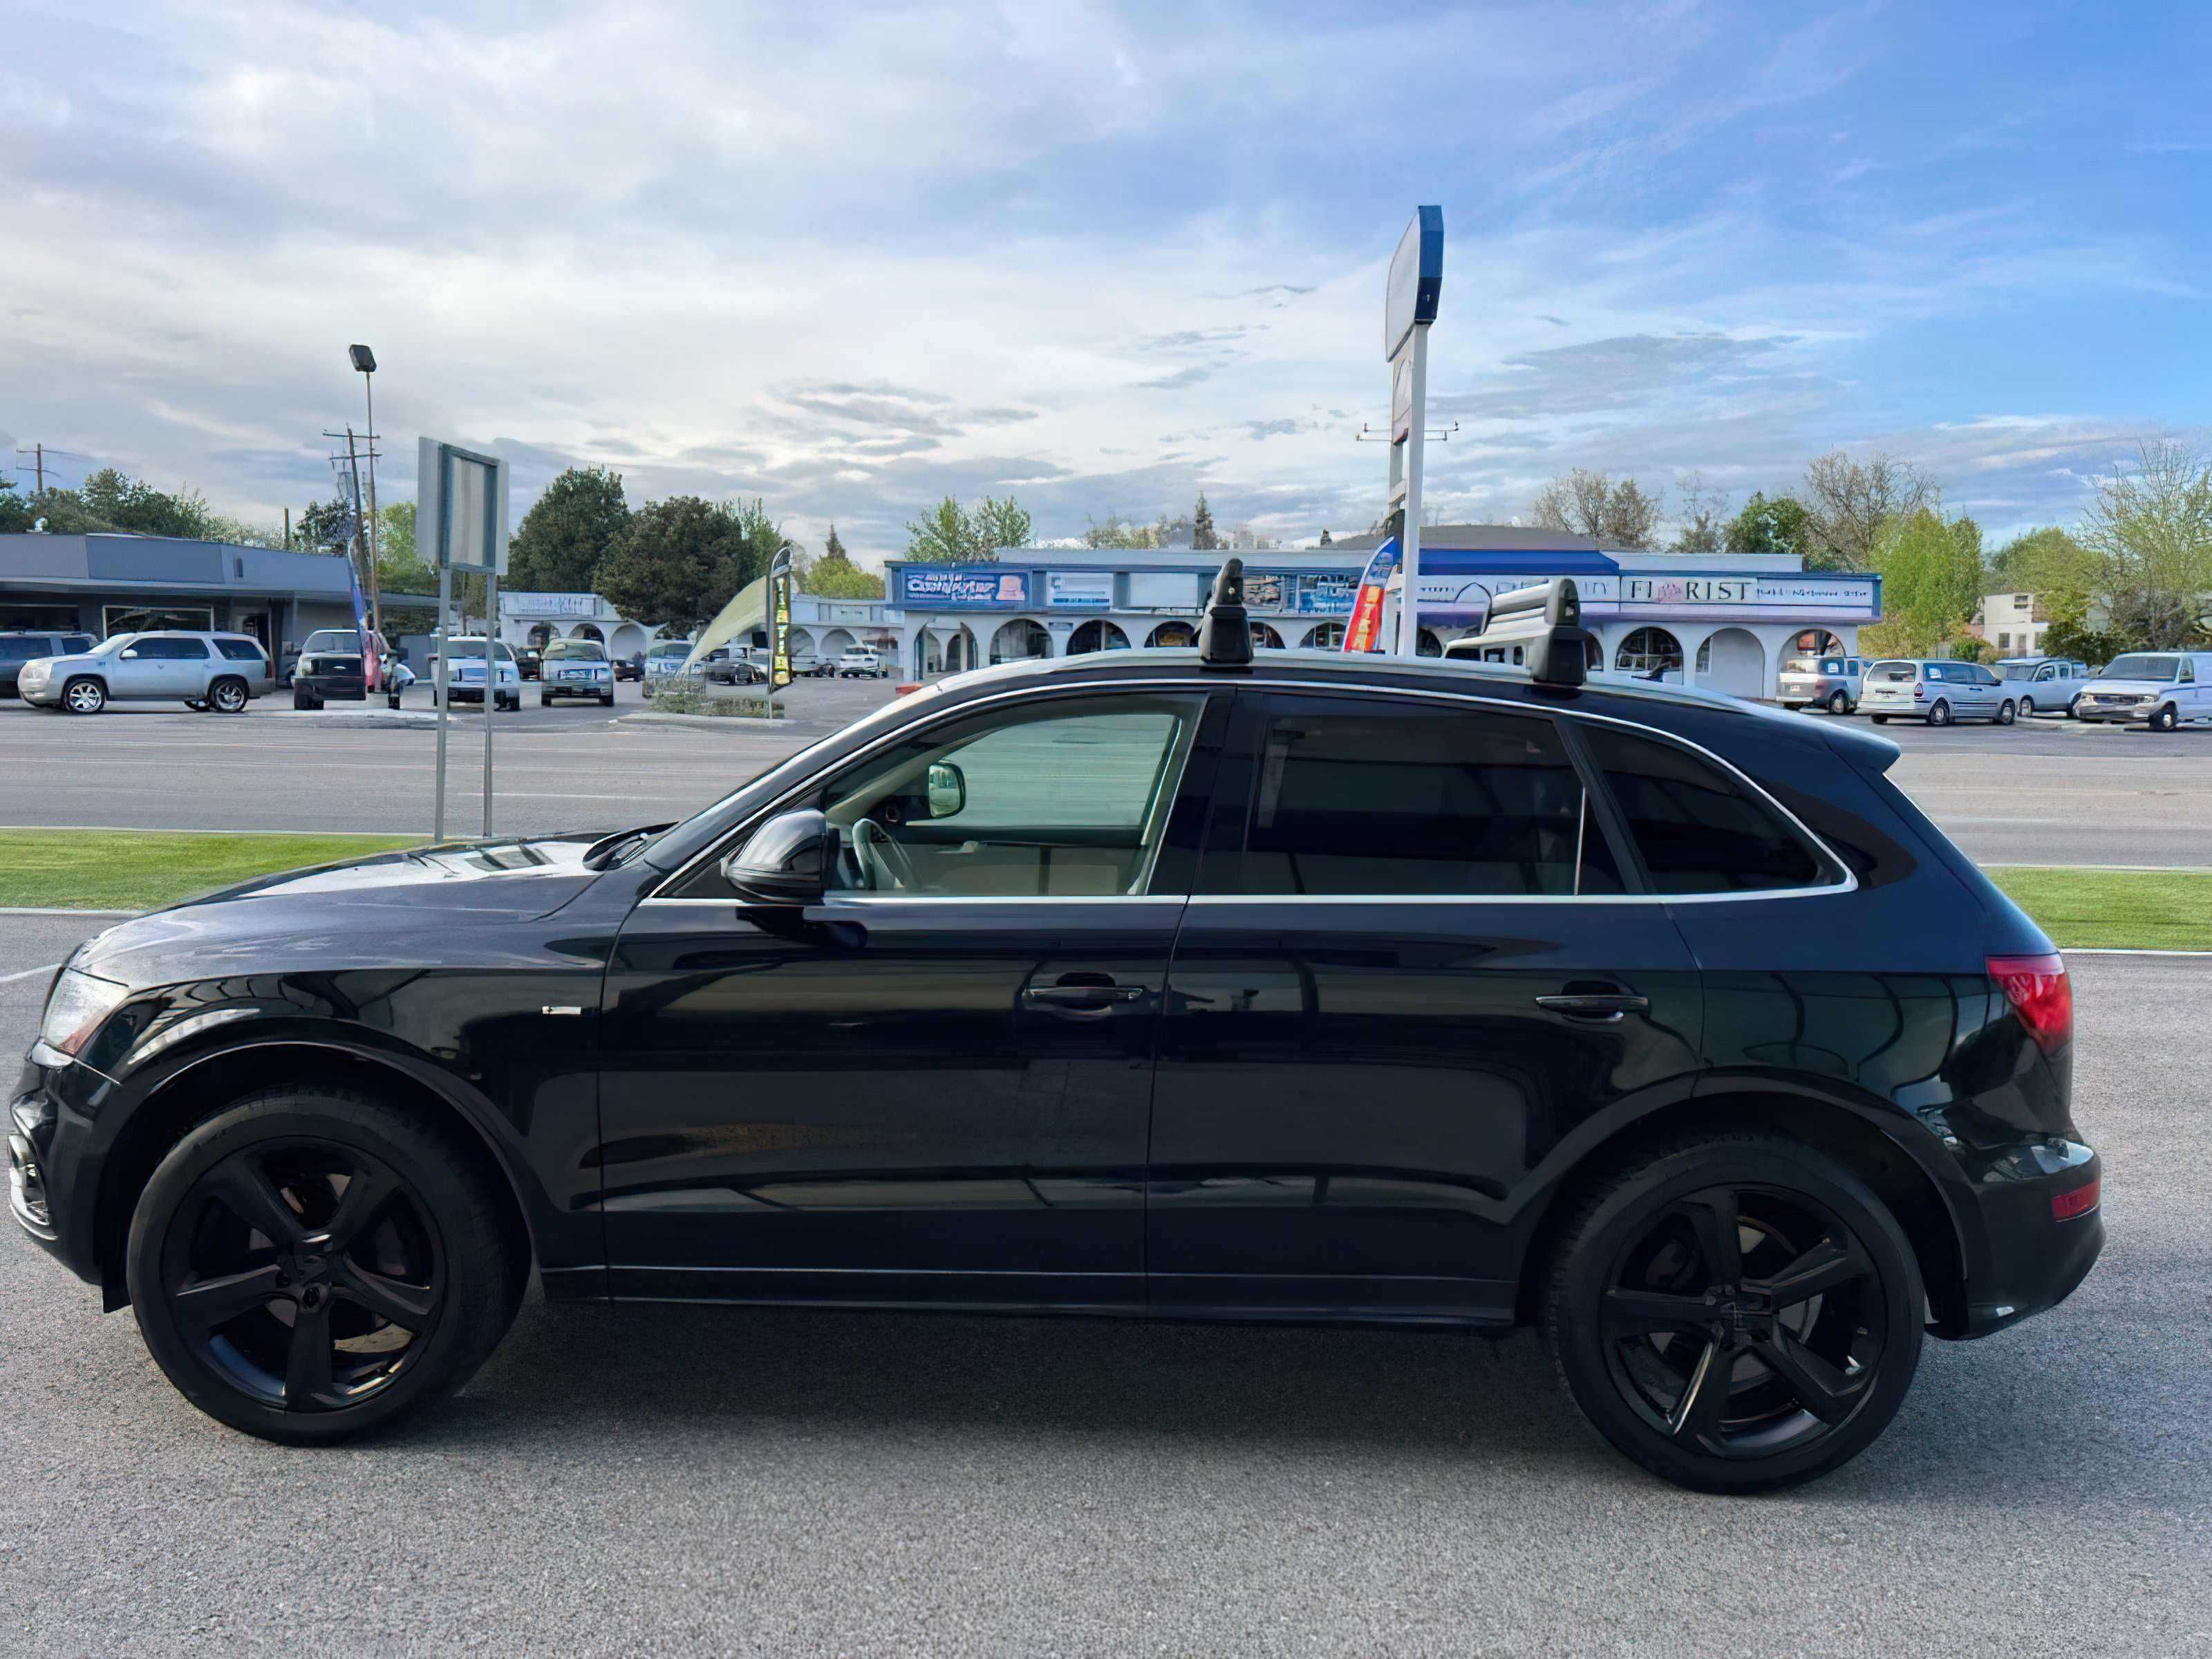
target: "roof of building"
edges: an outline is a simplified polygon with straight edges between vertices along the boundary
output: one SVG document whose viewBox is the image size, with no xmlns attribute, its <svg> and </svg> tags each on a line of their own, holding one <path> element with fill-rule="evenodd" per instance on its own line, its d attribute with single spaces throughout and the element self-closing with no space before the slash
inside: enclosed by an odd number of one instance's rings
<svg viewBox="0 0 2212 1659">
<path fill-rule="evenodd" d="M 1424 550 L 1432 548 L 1487 551 L 1522 551 L 1598 550 L 1601 544 L 1592 538 L 1571 532 L 1540 527 L 1490 524 L 1443 524 L 1421 526 L 1420 539 Z M 1335 538 L 1325 551 L 1371 552 L 1385 540 L 1387 532 L 1377 531 Z"/>
</svg>

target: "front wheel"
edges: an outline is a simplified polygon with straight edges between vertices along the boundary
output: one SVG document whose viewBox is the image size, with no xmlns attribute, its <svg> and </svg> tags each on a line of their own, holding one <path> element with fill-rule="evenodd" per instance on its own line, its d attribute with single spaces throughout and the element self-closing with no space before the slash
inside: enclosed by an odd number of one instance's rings
<svg viewBox="0 0 2212 1659">
<path fill-rule="evenodd" d="M 1952 723 L 1952 712 L 1947 702 L 1939 700 L 1929 708 L 1926 717 L 1926 723 L 1932 726 L 1947 726 Z"/>
<path fill-rule="evenodd" d="M 162 1159 L 137 1203 L 127 1243 L 126 1273 L 137 1321 L 152 1355 L 187 1400 L 222 1422 L 270 1440 L 304 1444 L 349 1437 L 450 1393 L 475 1371 L 503 1334 L 515 1311 L 521 1266 L 493 1179 L 456 1131 L 426 1113 L 343 1089 L 303 1085 L 249 1097 L 199 1125 Z"/>
<path fill-rule="evenodd" d="M 2007 699 L 2002 705 L 1996 717 L 1996 723 L 2001 726 L 2009 726 L 2014 723 L 2016 716 L 2015 704 L 2011 701 Z"/>
<path fill-rule="evenodd" d="M 2162 732 L 2170 732 L 2177 731 L 2179 722 L 2177 707 L 2172 703 L 2161 706 L 2150 718 L 2149 724 L 2153 730 Z"/>
<path fill-rule="evenodd" d="M 1873 1443 L 1909 1389 L 1922 1339 L 1923 1283 L 1911 1249 L 1888 1209 L 1854 1175 L 1814 1150 L 1784 1138 L 1721 1131 L 1675 1142 L 1595 1188 L 1571 1214 L 1553 1257 L 1545 1296 L 1546 1329 L 1563 1379 L 1584 1416 L 1620 1450 L 1666 1480 L 1702 1492 L 1747 1492 L 1796 1485 L 1835 1468 Z"/>
<path fill-rule="evenodd" d="M 72 714 L 88 715 L 100 714 L 106 706 L 107 697 L 104 686 L 96 679 L 82 678 L 69 682 L 64 689 L 62 705 Z"/>
<path fill-rule="evenodd" d="M 615 704 L 616 700 L 614 693 L 611 690 L 601 695 L 599 701 L 602 706 L 611 707 Z"/>
<path fill-rule="evenodd" d="M 1871 723 L 1878 726 L 1886 725 L 1889 719 L 1888 715 L 1877 714 L 1870 716 Z"/>
</svg>

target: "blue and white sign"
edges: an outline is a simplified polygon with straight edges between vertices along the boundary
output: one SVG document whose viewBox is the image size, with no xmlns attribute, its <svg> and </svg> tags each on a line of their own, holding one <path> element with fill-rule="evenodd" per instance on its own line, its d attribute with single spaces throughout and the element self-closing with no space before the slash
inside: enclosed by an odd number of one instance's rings
<svg viewBox="0 0 2212 1659">
<path fill-rule="evenodd" d="M 921 608 L 959 608 L 1025 607 L 1029 602 L 1028 574 L 987 568 L 931 567 L 908 568 L 902 573 L 904 604 Z"/>
<path fill-rule="evenodd" d="M 1047 576 L 1047 603 L 1049 607 L 1106 611 L 1113 609 L 1114 573 L 1103 572 L 1049 572 Z"/>
</svg>

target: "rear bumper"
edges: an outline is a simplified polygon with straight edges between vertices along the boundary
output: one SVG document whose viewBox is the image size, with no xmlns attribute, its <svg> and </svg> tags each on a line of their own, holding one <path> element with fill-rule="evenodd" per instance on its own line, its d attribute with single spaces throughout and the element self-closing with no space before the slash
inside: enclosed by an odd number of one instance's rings
<svg viewBox="0 0 2212 1659">
<path fill-rule="evenodd" d="M 1960 1218 L 1968 1249 L 1966 1291 L 1960 1307 L 1929 1328 L 1938 1336 L 1963 1340 L 1988 1335 L 2061 1303 L 2083 1281 L 2100 1255 L 2106 1237 L 2101 1205 L 2062 1220 L 2054 1213 L 2053 1202 L 2100 1180 L 2101 1163 L 2088 1146 L 2052 1137 L 1996 1152 L 1975 1154 L 1968 1162 L 1972 1196 Z"/>
</svg>

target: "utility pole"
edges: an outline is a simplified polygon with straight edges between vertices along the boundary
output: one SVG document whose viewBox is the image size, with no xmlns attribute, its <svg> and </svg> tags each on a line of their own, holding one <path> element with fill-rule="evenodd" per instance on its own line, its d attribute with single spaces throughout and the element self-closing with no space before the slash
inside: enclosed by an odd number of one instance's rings
<svg viewBox="0 0 2212 1659">
<path fill-rule="evenodd" d="M 378 525 L 374 471 L 376 444 L 374 428 L 372 392 L 368 404 L 368 431 L 366 437 L 368 450 L 368 534 L 369 611 L 372 630 L 381 635 L 380 594 L 378 567 L 376 536 Z M 364 375 L 365 388 L 373 381 L 373 376 Z"/>
</svg>

